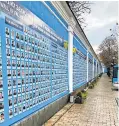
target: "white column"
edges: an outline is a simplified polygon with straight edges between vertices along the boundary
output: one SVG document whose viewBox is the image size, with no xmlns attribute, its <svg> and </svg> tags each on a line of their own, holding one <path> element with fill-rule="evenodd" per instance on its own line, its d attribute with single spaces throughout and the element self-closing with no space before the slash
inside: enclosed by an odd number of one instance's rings
<svg viewBox="0 0 119 126">
<path fill-rule="evenodd" d="M 93 59 L 93 79 L 95 77 L 94 72 L 94 56 Z"/>
<path fill-rule="evenodd" d="M 87 49 L 87 51 L 87 83 L 88 81 L 88 55 L 89 53 Z"/>
<path fill-rule="evenodd" d="M 69 77 L 69 92 L 72 93 L 73 91 L 73 30 L 71 26 L 69 26 L 68 29 L 68 69 L 69 75 L 68 73 Z"/>
</svg>

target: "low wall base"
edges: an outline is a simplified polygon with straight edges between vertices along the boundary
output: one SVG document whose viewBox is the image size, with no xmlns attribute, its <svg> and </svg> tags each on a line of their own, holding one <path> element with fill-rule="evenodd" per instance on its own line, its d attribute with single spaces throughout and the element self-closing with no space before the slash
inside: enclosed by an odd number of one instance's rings
<svg viewBox="0 0 119 126">
<path fill-rule="evenodd" d="M 12 126 L 42 126 L 42 124 L 43 124 L 57 112 L 66 105 L 69 99 L 69 95 L 68 95 L 66 96 L 65 96 L 59 99 L 45 107 L 41 109 L 37 112 L 29 116 L 17 123 Z"/>
</svg>

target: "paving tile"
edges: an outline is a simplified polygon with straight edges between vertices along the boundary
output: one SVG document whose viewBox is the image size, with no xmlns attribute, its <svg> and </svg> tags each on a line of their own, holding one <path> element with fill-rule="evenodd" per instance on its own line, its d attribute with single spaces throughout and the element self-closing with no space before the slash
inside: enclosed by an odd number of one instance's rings
<svg viewBox="0 0 119 126">
<path fill-rule="evenodd" d="M 119 125 L 118 122 L 118 108 L 115 99 L 117 96 L 118 91 L 112 91 L 111 87 L 112 85 L 109 79 L 106 75 L 103 75 L 99 80 L 97 83 L 97 84 L 94 89 L 89 89 L 88 92 L 88 96 L 86 102 L 83 104 L 75 104 L 69 109 L 68 109 L 71 104 L 68 104 L 55 115 L 59 116 L 63 115 L 60 119 L 55 122 L 55 124 L 52 124 L 52 125 L 57 126 L 117 126 Z M 68 110 L 69 111 L 65 112 L 65 110 L 67 110 Z M 47 126 L 51 126 L 51 125 L 47 125 Z M 50 121 L 49 124 L 51 124 Z M 48 124 L 48 122 L 46 123 Z"/>
</svg>

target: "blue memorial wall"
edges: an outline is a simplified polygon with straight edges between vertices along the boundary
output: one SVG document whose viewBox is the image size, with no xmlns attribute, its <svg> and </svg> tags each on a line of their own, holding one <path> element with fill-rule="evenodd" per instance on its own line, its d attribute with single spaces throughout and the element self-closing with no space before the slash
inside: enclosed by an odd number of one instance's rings
<svg viewBox="0 0 119 126">
<path fill-rule="evenodd" d="M 97 76 L 99 73 L 99 64 L 97 62 Z"/>
<path fill-rule="evenodd" d="M 97 69 L 96 66 L 96 60 L 94 60 L 94 77 L 98 76 L 97 75 L 96 70 Z"/>
<path fill-rule="evenodd" d="M 2 63 L 0 65 L 0 89 L 1 93 L 0 102 L 0 126 L 7 126 L 13 124 L 18 121 L 52 102 L 61 97 L 68 94 L 68 52 L 63 46 L 64 41 L 66 41 L 68 37 L 67 31 L 50 12 L 41 2 L 36 2 L 30 3 L 23 2 L 20 4 L 16 2 L 0 2 L 0 45 L 0 55 Z M 37 9 L 39 8 L 41 13 Z M 26 8 L 23 7 L 26 6 Z"/>
<path fill-rule="evenodd" d="M 82 47 L 86 50 L 88 49 L 85 47 L 85 46 L 76 34 L 74 32 L 74 37 Z"/>
<path fill-rule="evenodd" d="M 80 87 L 85 84 L 86 84 L 87 78 L 87 50 L 81 45 L 80 41 L 78 41 L 74 36 L 73 40 L 73 44 L 74 48 L 78 49 L 77 50 L 76 53 L 73 54 L 73 88 L 74 90 Z"/>
<path fill-rule="evenodd" d="M 79 50 L 85 55 L 87 55 L 87 50 L 83 43 L 81 41 L 77 36 L 78 35 L 74 34 L 73 41 L 73 43 L 74 47 L 75 47 Z"/>
<path fill-rule="evenodd" d="M 0 126 L 10 126 L 36 112 L 53 102 L 63 97 L 69 95 L 68 69 L 68 49 L 64 49 L 64 42 L 68 42 L 68 25 L 67 23 L 53 6 L 50 2 L 28 1 L 13 2 L 11 1 L 0 1 Z M 75 33 L 73 39 L 73 46 L 77 51 L 73 53 L 73 90 L 77 89 L 83 85 L 87 83 L 87 49 L 83 43 Z M 89 52 L 89 80 L 93 79 L 92 78 L 92 65 L 93 57 Z M 96 71 L 96 59 L 94 65 Z M 97 74 L 95 70 L 95 78 Z"/>
<path fill-rule="evenodd" d="M 88 81 L 91 81 L 93 78 L 93 57 L 89 51 L 88 56 Z"/>
</svg>

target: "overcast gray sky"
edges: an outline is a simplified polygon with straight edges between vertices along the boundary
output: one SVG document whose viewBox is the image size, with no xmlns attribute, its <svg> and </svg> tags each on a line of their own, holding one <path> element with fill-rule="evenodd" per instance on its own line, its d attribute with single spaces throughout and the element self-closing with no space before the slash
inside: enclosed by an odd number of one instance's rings
<svg viewBox="0 0 119 126">
<path fill-rule="evenodd" d="M 84 30 L 86 35 L 88 39 L 95 51 L 96 51 L 98 46 L 104 39 L 106 37 L 111 34 L 109 30 L 111 28 L 113 28 L 118 20 L 118 2 L 116 1 L 98 1 L 94 2 L 93 0 L 93 4 L 91 6 L 91 14 L 87 15 L 86 16 L 86 21 L 88 25 L 86 29 Z"/>
</svg>

